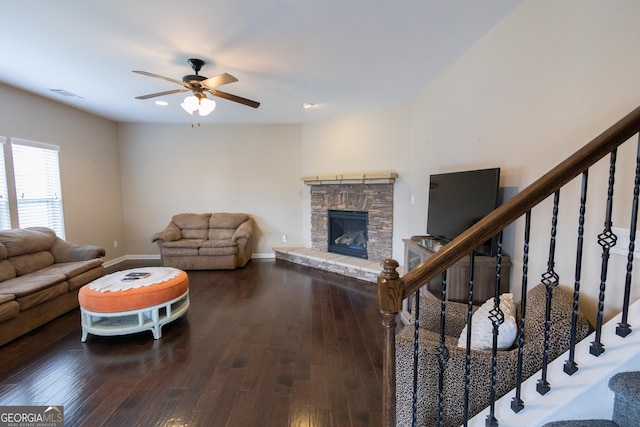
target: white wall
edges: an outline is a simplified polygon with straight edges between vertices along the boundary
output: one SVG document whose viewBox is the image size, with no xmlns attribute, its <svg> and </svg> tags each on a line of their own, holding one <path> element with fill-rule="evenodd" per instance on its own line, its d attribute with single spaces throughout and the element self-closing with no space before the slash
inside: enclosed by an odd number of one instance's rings
<svg viewBox="0 0 640 427">
<path fill-rule="evenodd" d="M 366 113 L 330 122 L 303 126 L 303 172 L 307 174 L 352 169 L 396 168 L 401 178 L 394 233 L 394 258 L 401 260 L 400 239 L 425 232 L 428 176 L 432 173 L 497 166 L 502 168 L 502 185 L 511 189 L 522 189 L 640 104 L 640 55 L 636 54 L 640 31 L 636 21 L 640 14 L 640 3 L 633 1 L 604 2 L 596 0 L 545 1 L 529 0 L 499 25 L 438 79 L 423 90 L 410 106 L 392 107 L 387 111 Z M 573 236 L 563 239 L 557 250 L 558 256 L 571 261 L 557 267 L 561 282 L 572 287 L 574 274 L 575 235 L 577 228 L 577 184 L 562 191 L 562 205 L 574 211 L 561 211 L 559 227 Z M 533 228 L 532 260 L 537 266 L 529 271 L 531 280 L 537 282 L 546 265 L 550 227 L 547 204 L 533 212 L 538 220 Z M 588 220 L 587 237 L 592 240 L 602 230 L 606 185 L 606 165 L 591 170 L 590 195 L 593 214 Z M 599 284 L 600 254 L 597 248 L 588 250 L 583 287 L 588 294 L 581 302 L 593 321 Z M 620 156 L 619 176 L 616 191 L 622 193 L 622 175 L 633 181 L 633 167 L 624 164 L 634 158 L 633 150 L 625 147 Z M 345 147 L 367 147 L 367 160 L 344 160 Z M 621 279 L 613 277 L 606 296 L 614 304 L 621 300 Z M 513 257 L 515 271 L 521 271 L 521 241 L 516 241 Z M 615 226 L 628 228 L 628 213 L 614 212 Z M 520 279 L 518 274 L 513 281 L 517 296 Z M 405 201 L 412 194 L 416 196 L 414 206 Z M 335 158 L 343 159 L 335 165 Z"/>
<path fill-rule="evenodd" d="M 124 244 L 114 250 L 112 242 L 116 240 L 124 242 L 124 231 L 116 123 L 8 86 L 0 84 L 0 135 L 36 141 L 60 146 L 60 161 L 66 237 L 69 241 L 99 245 L 107 250 L 106 260 L 110 260 L 124 255 Z"/>
<path fill-rule="evenodd" d="M 158 255 L 158 248 L 150 242 L 152 235 L 165 228 L 174 214 L 185 212 L 243 212 L 251 215 L 256 223 L 254 256 L 273 256 L 273 246 L 282 246 L 281 235 L 288 234 L 289 244 L 302 244 L 300 177 L 300 125 L 205 125 L 193 128 L 188 125 L 170 124 L 119 124 L 119 135 L 122 179 L 125 184 L 123 190 L 124 215 L 126 220 L 126 245 L 128 254 L 134 256 Z"/>
</svg>

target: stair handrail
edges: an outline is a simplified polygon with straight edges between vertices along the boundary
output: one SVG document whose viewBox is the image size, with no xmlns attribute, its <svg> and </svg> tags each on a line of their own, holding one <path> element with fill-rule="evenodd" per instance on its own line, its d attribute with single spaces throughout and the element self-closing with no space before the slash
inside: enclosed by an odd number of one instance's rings
<svg viewBox="0 0 640 427">
<path fill-rule="evenodd" d="M 557 165 L 544 175 L 468 229 L 423 262 L 401 277 L 397 271 L 399 264 L 393 259 L 383 260 L 383 270 L 378 279 L 378 287 L 377 291 L 379 308 L 382 315 L 382 323 L 386 330 L 383 359 L 383 424 L 388 427 L 395 426 L 395 338 L 396 316 L 400 312 L 403 300 L 416 292 L 431 280 L 436 277 L 529 211 L 632 137 L 640 132 L 640 105 L 632 111 L 573 154 Z"/>
</svg>

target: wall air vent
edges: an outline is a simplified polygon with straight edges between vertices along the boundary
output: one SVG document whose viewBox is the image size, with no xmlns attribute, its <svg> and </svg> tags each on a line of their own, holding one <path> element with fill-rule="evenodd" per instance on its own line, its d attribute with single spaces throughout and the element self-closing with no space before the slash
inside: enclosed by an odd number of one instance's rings
<svg viewBox="0 0 640 427">
<path fill-rule="evenodd" d="M 48 89 L 52 92 L 62 96 L 77 99 L 82 99 L 84 98 L 80 96 L 63 89 Z"/>
</svg>

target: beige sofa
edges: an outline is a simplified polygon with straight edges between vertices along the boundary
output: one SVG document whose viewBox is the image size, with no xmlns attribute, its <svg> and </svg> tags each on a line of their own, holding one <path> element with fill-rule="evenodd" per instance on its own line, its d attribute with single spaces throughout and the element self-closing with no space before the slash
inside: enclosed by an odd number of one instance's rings
<svg viewBox="0 0 640 427">
<path fill-rule="evenodd" d="M 79 306 L 77 294 L 80 287 L 104 275 L 103 258 L 105 252 L 103 248 L 91 245 L 78 245 L 58 238 L 53 230 L 43 227 L 31 227 L 33 228 L 0 230 L 0 346 L 46 323 Z"/>
<path fill-rule="evenodd" d="M 157 243 L 160 251 L 162 265 L 187 270 L 233 269 L 244 266 L 250 260 L 252 253 L 253 220 L 246 214 L 240 213 L 182 213 L 174 216 L 166 228 L 152 237 L 152 242 Z"/>
</svg>

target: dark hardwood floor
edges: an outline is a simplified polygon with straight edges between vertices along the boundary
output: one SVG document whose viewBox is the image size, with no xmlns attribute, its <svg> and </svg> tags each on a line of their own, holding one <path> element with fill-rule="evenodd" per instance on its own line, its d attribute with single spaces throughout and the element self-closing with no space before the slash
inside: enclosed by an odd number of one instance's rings
<svg viewBox="0 0 640 427">
<path fill-rule="evenodd" d="M 294 426 L 298 427 L 347 426 L 381 426 L 382 354 L 383 335 L 375 295 L 376 285 L 280 261 L 252 260 L 245 268 L 233 271 L 189 272 L 191 305 L 186 316 L 164 327 L 162 339 L 155 341 L 150 332 L 114 337 L 91 336 L 82 344 L 79 309 L 67 314 L 29 334 L 0 348 L 0 405 L 64 405 L 65 426 Z"/>
</svg>

